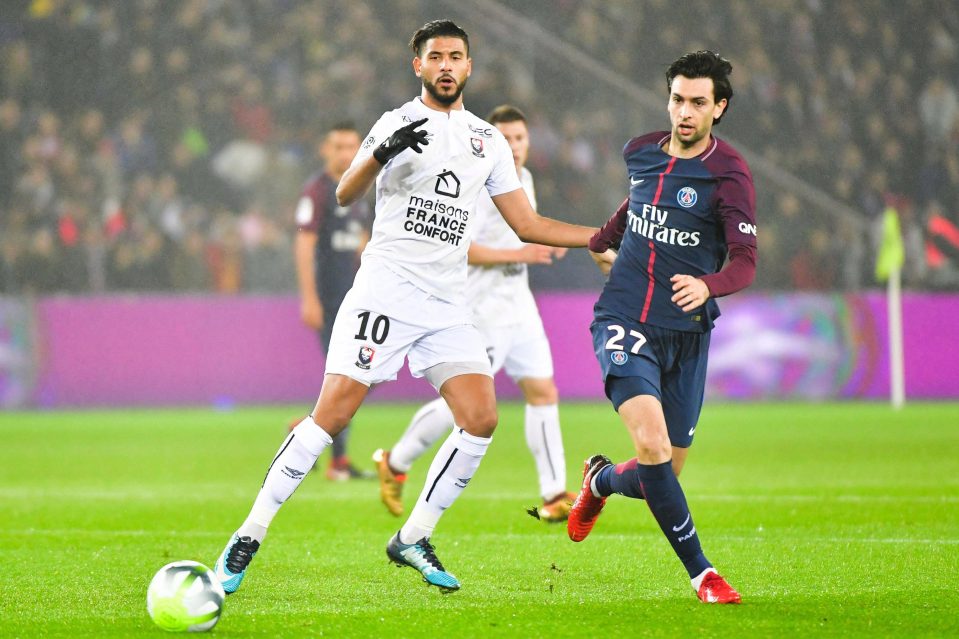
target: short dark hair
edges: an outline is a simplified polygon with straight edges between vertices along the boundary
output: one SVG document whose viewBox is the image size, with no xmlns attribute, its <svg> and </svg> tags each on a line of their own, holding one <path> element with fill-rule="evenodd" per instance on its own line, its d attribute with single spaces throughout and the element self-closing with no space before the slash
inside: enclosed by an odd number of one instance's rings
<svg viewBox="0 0 959 639">
<path fill-rule="evenodd" d="M 329 133 L 338 131 L 359 132 L 355 124 L 352 120 L 341 120 L 336 122 L 331 126 L 329 128 L 327 132 Z"/>
<path fill-rule="evenodd" d="M 723 99 L 727 100 L 727 105 L 720 117 L 714 119 L 714 124 L 718 124 L 724 115 L 728 112 L 733 92 L 728 76 L 732 73 L 732 66 L 730 62 L 716 53 L 708 50 L 701 50 L 683 55 L 671 64 L 666 70 L 667 90 L 671 92 L 673 79 L 679 75 L 692 79 L 697 78 L 709 78 L 713 80 L 714 90 L 714 99 L 717 103 Z"/>
<path fill-rule="evenodd" d="M 451 37 L 458 38 L 464 41 L 467 57 L 469 54 L 469 38 L 467 33 L 460 27 L 451 20 L 444 19 L 442 20 L 434 20 L 426 23 L 415 32 L 411 38 L 409 45 L 413 52 L 418 56 L 421 54 L 421 49 L 427 40 L 438 37 Z"/>
<path fill-rule="evenodd" d="M 494 125 L 501 123 L 521 121 L 525 124 L 527 121 L 525 114 L 518 108 L 508 104 L 504 104 L 493 109 L 487 116 L 486 121 Z"/>
</svg>

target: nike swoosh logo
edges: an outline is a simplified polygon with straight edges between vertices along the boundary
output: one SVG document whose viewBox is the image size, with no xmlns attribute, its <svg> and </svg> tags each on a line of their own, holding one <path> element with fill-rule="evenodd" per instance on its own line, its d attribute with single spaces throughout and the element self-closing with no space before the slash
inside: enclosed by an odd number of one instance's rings
<svg viewBox="0 0 959 639">
<path fill-rule="evenodd" d="M 691 518 L 691 514 L 692 513 L 688 514 L 686 519 L 683 523 L 678 526 L 675 526 L 672 528 L 674 532 L 677 532 L 684 528 Z"/>
<path fill-rule="evenodd" d="M 633 179 L 630 175 L 630 182 L 632 186 L 638 185 L 644 182 L 646 180 L 644 179 L 639 179 L 637 180 Z"/>
<path fill-rule="evenodd" d="M 695 425 L 694 427 L 689 430 L 688 434 L 689 436 L 693 436 L 696 429 Z"/>
</svg>

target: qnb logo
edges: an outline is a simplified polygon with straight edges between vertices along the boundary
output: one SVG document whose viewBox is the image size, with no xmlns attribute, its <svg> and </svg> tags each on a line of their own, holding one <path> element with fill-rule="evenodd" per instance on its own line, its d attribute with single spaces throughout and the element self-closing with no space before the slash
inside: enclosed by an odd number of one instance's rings
<svg viewBox="0 0 959 639">
<path fill-rule="evenodd" d="M 757 229 L 756 225 L 743 222 L 738 224 L 738 228 L 741 233 L 748 234 L 755 236 L 757 235 Z"/>
<path fill-rule="evenodd" d="M 460 180 L 451 170 L 446 170 L 437 175 L 437 180 L 434 189 L 437 194 L 454 198 L 458 198 L 460 194 Z"/>
</svg>

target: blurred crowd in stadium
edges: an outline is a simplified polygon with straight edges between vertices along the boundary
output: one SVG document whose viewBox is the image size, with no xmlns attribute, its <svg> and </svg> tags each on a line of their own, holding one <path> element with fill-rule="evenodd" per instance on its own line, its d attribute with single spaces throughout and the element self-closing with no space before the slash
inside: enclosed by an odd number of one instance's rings
<svg viewBox="0 0 959 639">
<path fill-rule="evenodd" d="M 0 294 L 145 290 L 238 292 L 294 290 L 291 243 L 294 207 L 303 180 L 319 166 L 314 152 L 325 127 L 348 116 L 364 134 L 381 113 L 419 92 L 408 66 L 407 36 L 423 21 L 442 16 L 421 0 L 342 1 L 220 0 L 31 0 L 0 12 Z M 732 107 L 717 132 L 756 152 L 760 158 L 823 191 L 861 215 L 811 208 L 792 190 L 769 189 L 759 197 L 760 265 L 757 285 L 775 289 L 852 290 L 872 285 L 876 221 L 888 205 L 898 209 L 906 243 L 905 284 L 926 289 L 959 287 L 959 3 L 929 0 L 669 2 L 669 0 L 514 2 L 514 8 L 625 79 L 665 96 L 662 65 L 687 50 L 713 46 L 734 63 Z M 622 155 L 625 97 L 607 90 L 570 92 L 568 65 L 534 63 L 511 47 L 475 50 L 474 75 L 467 90 L 467 107 L 480 115 L 499 102 L 513 102 L 531 115 L 531 162 L 544 212 L 598 226 L 624 197 Z M 667 127 L 665 109 L 644 121 L 648 130 Z M 462 21 L 471 34 L 483 27 Z"/>
</svg>

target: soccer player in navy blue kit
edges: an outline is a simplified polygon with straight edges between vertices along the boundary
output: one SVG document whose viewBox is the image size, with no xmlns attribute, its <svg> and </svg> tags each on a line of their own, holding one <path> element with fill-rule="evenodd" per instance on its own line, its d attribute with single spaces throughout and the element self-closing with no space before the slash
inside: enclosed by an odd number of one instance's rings
<svg viewBox="0 0 959 639">
<path fill-rule="evenodd" d="M 583 484 L 567 521 L 570 539 L 581 542 L 589 534 L 609 495 L 615 493 L 644 500 L 687 571 L 699 599 L 706 603 L 740 603 L 740 595 L 718 574 L 704 554 L 678 478 L 693 439 L 703 400 L 710 332 L 720 311 L 715 299 L 745 288 L 754 280 L 756 261 L 755 193 L 749 167 L 736 150 L 710 133 L 727 109 L 733 92 L 728 78 L 732 64 L 711 51 L 700 51 L 679 57 L 667 70 L 671 130 L 651 133 L 630 140 L 623 149 L 629 181 L 629 196 L 589 244 L 592 257 L 609 278 L 595 307 L 592 331 L 595 352 L 602 370 L 607 395 L 633 439 L 637 457 L 617 465 L 601 454 L 586 460 Z"/>
</svg>

